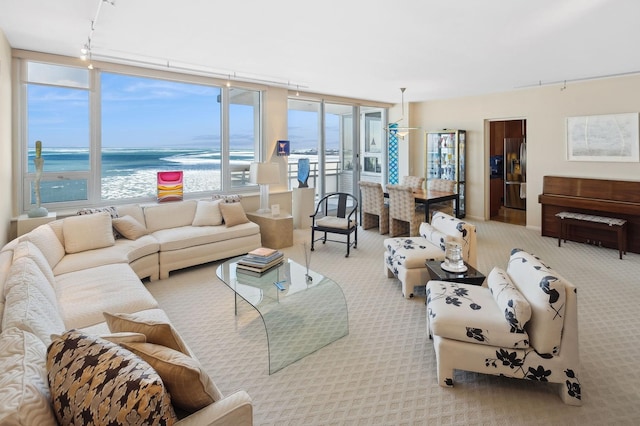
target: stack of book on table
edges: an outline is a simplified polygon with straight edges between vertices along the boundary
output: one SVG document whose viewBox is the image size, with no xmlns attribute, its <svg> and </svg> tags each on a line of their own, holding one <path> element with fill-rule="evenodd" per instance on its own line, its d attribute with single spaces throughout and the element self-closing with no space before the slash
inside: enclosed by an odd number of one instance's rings
<svg viewBox="0 0 640 426">
<path fill-rule="evenodd" d="M 237 261 L 237 271 L 242 272 L 246 272 L 254 274 L 261 274 L 278 265 L 283 262 L 283 254 L 275 249 L 261 247 L 251 251 Z"/>
</svg>

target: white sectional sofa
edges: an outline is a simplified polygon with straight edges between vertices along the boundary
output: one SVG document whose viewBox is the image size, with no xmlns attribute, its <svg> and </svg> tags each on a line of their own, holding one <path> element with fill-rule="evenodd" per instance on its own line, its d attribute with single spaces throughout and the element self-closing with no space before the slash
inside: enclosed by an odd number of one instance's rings
<svg viewBox="0 0 640 426">
<path fill-rule="evenodd" d="M 241 390 L 224 398 L 171 325 L 168 317 L 145 287 L 140 278 L 167 278 L 169 271 L 244 253 L 261 245 L 259 226 L 247 221 L 240 203 L 227 203 L 223 200 L 194 200 L 145 206 L 130 205 L 117 208 L 117 214 L 106 212 L 64 218 L 42 226 L 8 243 L 0 253 L 0 424 L 52 425 L 77 413 L 66 395 L 58 395 L 65 382 L 74 389 L 70 396 L 95 404 L 82 413 L 113 414 L 123 395 L 106 393 L 103 383 L 129 376 L 123 373 L 99 372 L 105 365 L 112 367 L 114 360 L 104 361 L 106 354 L 144 374 L 132 375 L 131 381 L 156 377 L 148 372 L 158 373 L 165 387 L 154 382 L 144 388 L 158 393 L 146 398 L 139 388 L 134 394 L 149 405 L 142 407 L 131 403 L 131 395 L 120 413 L 115 413 L 118 423 L 150 422 L 138 416 L 166 414 L 157 424 L 252 424 L 252 403 L 247 393 Z M 158 408 L 166 398 L 171 397 L 172 408 Z M 117 320 L 105 321 L 106 313 L 116 314 Z M 113 229 L 128 237 L 115 238 Z M 70 366 L 84 365 L 72 374 Z M 95 383 L 79 384 L 96 376 Z M 196 402 L 189 401 L 197 396 L 203 396 Z M 171 365 L 165 376 L 166 365 Z"/>
</svg>

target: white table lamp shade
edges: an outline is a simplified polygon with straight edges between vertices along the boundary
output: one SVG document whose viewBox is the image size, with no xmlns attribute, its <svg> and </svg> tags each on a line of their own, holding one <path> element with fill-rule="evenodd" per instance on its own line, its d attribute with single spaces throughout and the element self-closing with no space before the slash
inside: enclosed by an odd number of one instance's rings
<svg viewBox="0 0 640 426">
<path fill-rule="evenodd" d="M 251 183 L 260 184 L 260 206 L 259 213 L 270 213 L 268 198 L 269 196 L 269 184 L 275 184 L 280 182 L 280 178 L 279 165 L 276 163 L 251 163 L 250 168 L 250 175 L 249 179 Z"/>
</svg>

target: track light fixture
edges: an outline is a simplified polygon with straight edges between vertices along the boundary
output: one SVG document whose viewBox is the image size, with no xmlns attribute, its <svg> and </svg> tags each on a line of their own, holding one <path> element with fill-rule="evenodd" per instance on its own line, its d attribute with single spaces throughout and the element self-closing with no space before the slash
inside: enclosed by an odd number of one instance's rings
<svg viewBox="0 0 640 426">
<path fill-rule="evenodd" d="M 107 3 L 115 7 L 115 0 L 101 0 L 98 5 L 94 19 L 90 21 L 90 28 L 86 43 L 84 45 L 80 50 L 80 59 L 84 61 L 88 60 L 91 61 L 91 47 L 92 37 L 95 30 L 101 9 L 103 3 Z M 89 62 L 88 69 L 93 69 L 93 65 Z"/>
</svg>

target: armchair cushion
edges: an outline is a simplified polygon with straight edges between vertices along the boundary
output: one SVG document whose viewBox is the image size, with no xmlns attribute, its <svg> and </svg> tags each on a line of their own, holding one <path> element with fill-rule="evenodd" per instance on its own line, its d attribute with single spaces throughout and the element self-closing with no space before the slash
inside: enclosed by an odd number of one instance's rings
<svg viewBox="0 0 640 426">
<path fill-rule="evenodd" d="M 530 336 L 532 346 L 541 354 L 549 354 L 558 355 L 562 336 L 562 332 L 565 314 L 566 298 L 565 280 L 534 256 L 519 249 L 513 249 L 509 262 L 507 272 L 517 287 L 531 305 L 531 319 L 525 327 Z"/>
<path fill-rule="evenodd" d="M 520 332 L 524 329 L 524 325 L 531 319 L 531 308 L 529 303 L 514 285 L 505 271 L 498 267 L 494 267 L 487 279 L 488 286 L 499 308 L 504 314 L 505 319 L 510 325 L 514 332 Z"/>
<path fill-rule="evenodd" d="M 415 238 L 389 238 L 384 240 L 387 255 L 386 262 L 389 267 L 394 270 L 401 266 L 407 269 L 422 268 L 426 268 L 425 263 L 426 259 L 444 259 L 444 251 L 439 245 L 435 245 L 428 243 L 420 237 Z"/>
<path fill-rule="evenodd" d="M 431 334 L 450 339 L 506 348 L 529 348 L 529 340 L 526 331 L 522 328 L 515 331 L 505 319 L 503 312 L 496 303 L 490 291 L 485 287 L 440 281 L 430 281 L 427 285 L 427 314 Z"/>
</svg>

